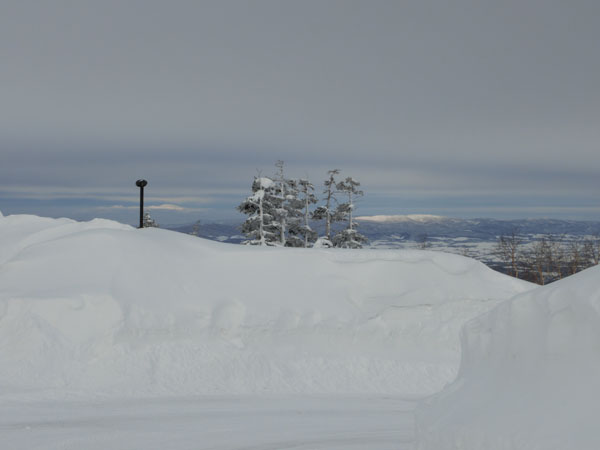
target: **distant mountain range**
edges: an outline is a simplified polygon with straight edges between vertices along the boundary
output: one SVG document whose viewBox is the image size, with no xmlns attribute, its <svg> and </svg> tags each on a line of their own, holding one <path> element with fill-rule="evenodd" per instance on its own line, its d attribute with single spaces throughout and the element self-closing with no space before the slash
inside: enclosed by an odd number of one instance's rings
<svg viewBox="0 0 600 450">
<path fill-rule="evenodd" d="M 591 235 L 600 232 L 600 222 L 550 219 L 527 219 L 503 220 L 486 218 L 464 219 L 425 215 L 408 215 L 406 216 L 366 216 L 357 218 L 360 224 L 361 232 L 371 239 L 387 238 L 392 235 L 399 235 L 408 240 L 419 240 L 425 235 L 431 238 L 467 238 L 471 240 L 494 241 L 501 235 L 510 233 L 514 230 L 525 236 L 542 235 L 569 235 L 578 236 Z"/>
<path fill-rule="evenodd" d="M 198 236 L 204 238 L 212 240 L 230 243 L 240 243 L 245 240 L 245 238 L 240 231 L 241 223 L 231 222 L 201 222 L 198 228 Z M 182 225 L 167 227 L 165 228 L 175 231 L 190 234 L 194 231 L 195 224 L 190 224 L 186 225 Z"/>
<path fill-rule="evenodd" d="M 509 234 L 514 230 L 527 238 L 533 238 L 537 235 L 576 236 L 594 235 L 600 233 L 600 221 L 585 221 L 550 219 L 527 219 L 503 220 L 486 218 L 464 219 L 430 215 L 386 215 L 357 217 L 360 232 L 378 247 L 386 247 L 397 248 L 401 243 L 418 242 L 425 240 L 432 242 L 452 242 L 454 246 L 460 243 L 496 242 L 499 236 Z M 239 229 L 241 223 L 223 222 L 204 222 L 199 225 L 198 235 L 208 239 L 232 243 L 240 243 L 245 239 Z M 192 232 L 193 224 L 168 228 L 177 231 L 185 233 Z M 321 230 L 323 224 L 314 224 L 314 229 Z"/>
</svg>

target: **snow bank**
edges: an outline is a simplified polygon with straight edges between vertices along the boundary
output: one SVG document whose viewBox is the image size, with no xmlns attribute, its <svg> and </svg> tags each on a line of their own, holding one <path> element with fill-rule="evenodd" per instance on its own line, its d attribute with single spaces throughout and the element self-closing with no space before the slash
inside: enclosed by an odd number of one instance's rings
<svg viewBox="0 0 600 450">
<path fill-rule="evenodd" d="M 463 357 L 459 376 L 455 382 L 439 395 L 433 397 L 421 409 L 418 416 L 420 450 L 477 449 L 597 450 L 600 446 L 600 434 L 597 423 L 600 416 L 600 267 L 594 267 L 556 283 L 520 295 L 467 324 L 462 335 Z"/>
<path fill-rule="evenodd" d="M 27 216 L 5 216 L 0 225 L 0 398 L 22 398 L 30 391 L 34 397 L 97 396 L 139 396 L 231 393 L 390 393 L 418 395 L 436 392 L 456 375 L 460 352 L 458 334 L 461 324 L 515 294 L 530 289 L 531 285 L 503 276 L 470 259 L 436 252 L 408 251 L 260 248 L 223 244 L 156 228 L 139 230 L 112 221 L 98 220 L 84 223 Z"/>
</svg>

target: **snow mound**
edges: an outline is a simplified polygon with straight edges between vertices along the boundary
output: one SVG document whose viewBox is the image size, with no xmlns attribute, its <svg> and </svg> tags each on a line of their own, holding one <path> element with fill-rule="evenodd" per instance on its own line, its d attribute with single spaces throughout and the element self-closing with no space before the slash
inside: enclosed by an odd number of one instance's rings
<svg viewBox="0 0 600 450">
<path fill-rule="evenodd" d="M 600 413 L 600 267 L 594 267 L 556 283 L 520 295 L 467 324 L 462 335 L 463 356 L 459 376 L 446 390 L 430 399 L 420 410 L 418 420 L 421 450 L 474 449 L 496 449 L 591 450 L 600 448 L 600 435 L 597 424 Z"/>
<path fill-rule="evenodd" d="M 531 285 L 494 272 L 474 260 L 454 255 L 419 251 L 260 248 L 219 243 L 156 228 L 138 230 L 115 222 L 99 219 L 84 223 L 31 216 L 5 216 L 0 225 L 0 398 L 46 397 L 141 396 L 234 393 L 389 393 L 419 395 L 437 392 L 456 375 L 460 358 L 459 331 L 463 323 L 516 294 L 531 289 Z"/>
<path fill-rule="evenodd" d="M 446 217 L 442 216 L 423 214 L 415 214 L 411 215 L 386 215 L 364 216 L 356 217 L 356 220 L 369 222 L 386 223 L 416 222 L 428 222 L 441 221 L 447 219 Z"/>
</svg>

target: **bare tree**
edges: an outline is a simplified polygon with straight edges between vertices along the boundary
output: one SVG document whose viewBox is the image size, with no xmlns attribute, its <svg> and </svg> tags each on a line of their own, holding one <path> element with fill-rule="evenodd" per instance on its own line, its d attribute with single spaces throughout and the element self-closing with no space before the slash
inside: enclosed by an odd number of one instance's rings
<svg viewBox="0 0 600 450">
<path fill-rule="evenodd" d="M 420 249 L 424 250 L 430 248 L 432 244 L 429 240 L 428 235 L 424 233 L 417 236 L 417 248 Z"/>
<path fill-rule="evenodd" d="M 327 172 L 329 178 L 324 181 L 325 188 L 323 192 L 325 195 L 325 205 L 317 207 L 312 214 L 312 220 L 325 220 L 325 238 L 330 244 L 332 240 L 332 223 L 342 219 L 338 213 L 337 215 L 337 208 L 334 206 L 334 202 L 337 206 L 337 201 L 336 194 L 339 193 L 337 187 L 338 183 L 334 178 L 340 173 L 339 169 L 334 169 Z"/>
<path fill-rule="evenodd" d="M 513 228 L 510 234 L 506 235 L 504 234 L 499 237 L 496 249 L 496 252 L 505 264 L 510 270 L 509 274 L 517 278 L 519 277 L 519 263 L 521 258 L 523 239 L 519 234 L 519 228 Z"/>
<path fill-rule="evenodd" d="M 600 261 L 600 233 L 596 233 L 591 237 L 586 238 L 584 242 L 584 252 L 586 256 L 587 262 L 593 265 L 598 265 Z"/>
<path fill-rule="evenodd" d="M 564 247 L 561 242 L 564 240 L 564 236 L 560 237 L 553 235 L 548 235 L 548 252 L 547 256 L 550 269 L 553 275 L 553 279 L 562 279 L 565 273 L 566 257 L 566 253 Z"/>
<path fill-rule="evenodd" d="M 299 227 L 299 231 L 303 238 L 304 247 L 306 248 L 313 242 L 317 239 L 317 233 L 311 228 L 309 223 L 310 215 L 309 209 L 311 205 L 317 202 L 317 200 L 314 194 L 314 187 L 312 183 L 310 183 L 308 179 L 300 179 L 298 182 L 300 192 L 302 196 L 301 202 L 303 203 L 303 223 Z"/>
<path fill-rule="evenodd" d="M 546 282 L 547 275 L 550 270 L 549 246 L 548 241 L 544 236 L 542 238 L 533 243 L 524 256 L 525 263 L 531 271 L 535 282 L 543 286 Z"/>
<path fill-rule="evenodd" d="M 465 257 L 472 258 L 476 258 L 476 257 L 473 253 L 468 246 L 463 246 L 460 251 L 460 255 Z"/>
<path fill-rule="evenodd" d="M 567 250 L 567 264 L 568 274 L 572 275 L 587 267 L 587 265 L 584 265 L 585 255 L 585 250 L 583 241 L 579 238 L 568 243 Z"/>
</svg>

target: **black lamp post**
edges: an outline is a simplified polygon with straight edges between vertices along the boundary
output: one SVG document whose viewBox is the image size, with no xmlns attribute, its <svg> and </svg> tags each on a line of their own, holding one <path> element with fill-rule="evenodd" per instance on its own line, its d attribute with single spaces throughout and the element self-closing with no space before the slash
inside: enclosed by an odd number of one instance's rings
<svg viewBox="0 0 600 450">
<path fill-rule="evenodd" d="M 144 188 L 148 183 L 145 179 L 140 179 L 136 181 L 136 187 L 137 185 L 140 189 L 140 210 L 139 227 L 137 228 L 143 228 L 143 219 L 144 197 Z"/>
</svg>

